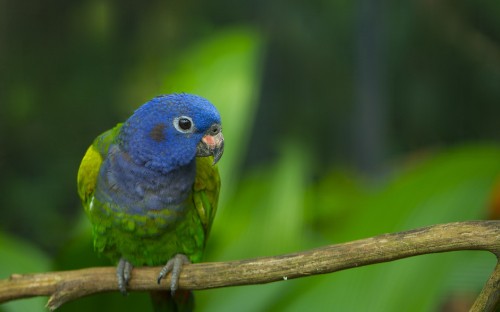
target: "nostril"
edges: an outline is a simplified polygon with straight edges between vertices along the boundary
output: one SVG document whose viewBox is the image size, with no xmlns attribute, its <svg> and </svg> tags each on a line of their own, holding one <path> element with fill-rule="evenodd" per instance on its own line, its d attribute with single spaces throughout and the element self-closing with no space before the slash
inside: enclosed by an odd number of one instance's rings
<svg viewBox="0 0 500 312">
<path fill-rule="evenodd" d="M 217 125 L 213 125 L 211 130 L 212 134 L 213 135 L 217 135 L 220 131 L 220 127 Z"/>
</svg>

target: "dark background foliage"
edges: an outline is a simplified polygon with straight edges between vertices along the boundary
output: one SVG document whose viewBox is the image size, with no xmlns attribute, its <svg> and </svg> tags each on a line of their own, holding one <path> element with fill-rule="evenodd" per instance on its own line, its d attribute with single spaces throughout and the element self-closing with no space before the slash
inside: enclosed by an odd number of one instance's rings
<svg viewBox="0 0 500 312">
<path fill-rule="evenodd" d="M 95 136 L 127 118 L 135 108 L 157 94 L 187 91 L 206 96 L 221 109 L 228 148 L 221 163 L 223 186 L 221 207 L 207 251 L 207 261 L 224 260 L 275 254 L 437 223 L 498 216 L 500 163 L 500 4 L 496 1 L 330 1 L 118 1 L 13 1 L 1 0 L 0 5 L 0 234 L 1 274 L 75 268 L 107 263 L 93 255 L 89 227 L 76 194 L 76 174 L 81 157 Z M 280 284 L 198 292 L 199 310 L 299 310 L 303 307 L 331 307 L 339 310 L 374 309 L 382 311 L 443 309 L 461 304 L 466 306 L 485 280 L 492 263 L 489 257 L 463 253 L 454 255 L 430 256 Z M 140 296 L 124 299 L 110 294 L 66 306 L 67 311 L 99 307 L 111 310 L 148 303 Z M 11 304 L 0 307 L 0 311 L 16 311 L 24 307 Z M 25 302 L 32 310 L 41 308 L 39 300 Z"/>
</svg>

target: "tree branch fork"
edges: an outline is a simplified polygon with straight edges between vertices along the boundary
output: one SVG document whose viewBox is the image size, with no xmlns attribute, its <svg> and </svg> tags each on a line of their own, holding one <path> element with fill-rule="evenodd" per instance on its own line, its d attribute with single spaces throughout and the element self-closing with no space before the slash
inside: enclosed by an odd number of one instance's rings
<svg viewBox="0 0 500 312">
<path fill-rule="evenodd" d="M 419 255 L 462 250 L 480 250 L 492 252 L 500 260 L 500 221 L 469 221 L 435 225 L 408 231 L 387 234 L 340 244 L 331 245 L 306 251 L 270 257 L 224 262 L 210 262 L 184 265 L 180 276 L 179 288 L 184 289 L 198 290 L 222 287 L 269 283 L 319 274 L 324 274 L 377 263 L 386 262 Z M 12 274 L 9 278 L 0 280 L 0 303 L 12 300 L 36 296 L 50 296 L 47 306 L 50 310 L 54 310 L 69 301 L 101 292 L 118 291 L 115 267 L 97 267 L 77 270 L 30 274 Z M 495 268 L 470 311 L 492 311 L 499 306 L 500 296 L 500 261 Z M 159 286 L 156 281 L 160 267 L 135 267 L 127 290 L 133 291 L 166 290 L 170 282 L 170 274 Z"/>
</svg>

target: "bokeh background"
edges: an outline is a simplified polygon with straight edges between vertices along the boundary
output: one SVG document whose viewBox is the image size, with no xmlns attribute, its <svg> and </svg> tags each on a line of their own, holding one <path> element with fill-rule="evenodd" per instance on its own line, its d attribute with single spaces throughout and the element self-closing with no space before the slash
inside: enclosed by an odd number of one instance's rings
<svg viewBox="0 0 500 312">
<path fill-rule="evenodd" d="M 95 136 L 127 118 L 135 108 L 156 95 L 173 92 L 194 92 L 211 100 L 221 111 L 227 148 L 220 164 L 223 186 L 221 202 L 206 252 L 206 261 L 222 261 L 280 254 L 438 223 L 500 217 L 500 1 L 443 0 L 385 1 L 283 1 L 216 0 L 208 1 L 140 1 L 82 0 L 16 1 L 0 0 L 0 279 L 10 274 L 81 268 L 108 263 L 93 253 L 89 226 L 76 194 L 76 174 L 82 155 Z M 198 311 L 461 311 L 468 308 L 495 264 L 494 256 L 479 252 L 458 252 L 423 256 L 330 274 L 271 284 L 202 291 L 196 292 Z M 142 311 L 150 304 L 146 294 L 134 293 L 125 298 L 118 294 L 102 294 L 67 304 L 60 311 Z M 45 297 L 1 304 L 0 311 L 44 311 Z"/>
</svg>

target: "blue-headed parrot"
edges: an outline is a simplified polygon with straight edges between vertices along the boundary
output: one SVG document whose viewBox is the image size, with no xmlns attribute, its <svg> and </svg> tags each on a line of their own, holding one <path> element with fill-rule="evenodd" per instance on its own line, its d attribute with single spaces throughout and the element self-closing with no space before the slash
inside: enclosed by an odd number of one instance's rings
<svg viewBox="0 0 500 312">
<path fill-rule="evenodd" d="M 201 261 L 206 241 L 216 212 L 220 187 L 220 180 L 216 164 L 223 154 L 224 142 L 219 112 L 209 101 L 199 96 L 183 93 L 158 96 L 144 104 L 125 121 L 97 137 L 87 151 L 81 163 L 77 176 L 78 192 L 85 211 L 92 225 L 95 250 L 117 264 L 117 280 L 120 291 L 124 294 L 134 266 L 151 266 L 164 265 L 158 276 L 158 284 L 170 271 L 172 274 L 170 291 L 151 293 L 157 311 L 164 310 L 190 310 L 193 305 L 193 297 L 190 291 L 177 291 L 179 274 L 183 264 Z"/>
</svg>

